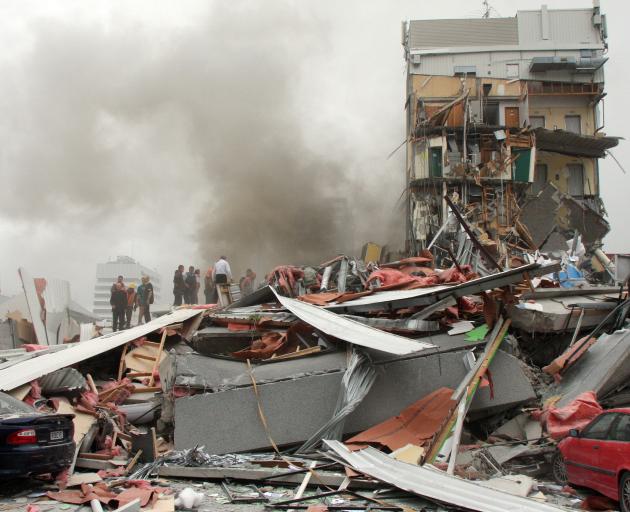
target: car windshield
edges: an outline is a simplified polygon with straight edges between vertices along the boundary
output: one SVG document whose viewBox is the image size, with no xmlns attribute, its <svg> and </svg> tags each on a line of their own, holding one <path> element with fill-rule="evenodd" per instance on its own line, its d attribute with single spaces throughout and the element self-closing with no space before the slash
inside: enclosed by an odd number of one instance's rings
<svg viewBox="0 0 630 512">
<path fill-rule="evenodd" d="M 18 400 L 7 394 L 0 392 L 0 415 L 14 414 L 19 413 L 36 413 L 35 409 L 34 409 L 27 404 L 23 402 Z"/>
</svg>

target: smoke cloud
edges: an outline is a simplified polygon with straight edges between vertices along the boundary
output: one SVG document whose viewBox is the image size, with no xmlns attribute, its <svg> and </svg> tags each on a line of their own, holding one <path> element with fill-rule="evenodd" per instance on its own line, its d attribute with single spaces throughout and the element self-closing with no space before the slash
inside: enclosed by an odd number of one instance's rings
<svg viewBox="0 0 630 512">
<path fill-rule="evenodd" d="M 309 61 L 333 54 L 326 23 L 289 3 L 220 2 L 195 22 L 164 34 L 136 24 L 77 25 L 64 21 L 39 20 L 33 30 L 36 37 L 20 59 L 2 63 L 3 79 L 0 84 L 1 136 L 6 143 L 0 168 L 0 216 L 22 222 L 46 223 L 80 231 L 107 224 L 147 226 L 158 240 L 166 227 L 184 226 L 198 252 L 198 263 L 209 264 L 225 253 L 239 273 L 249 266 L 263 273 L 282 263 L 317 263 L 340 252 L 354 252 L 367 240 L 386 242 L 403 232 L 391 206 L 400 192 L 400 182 L 384 175 L 385 154 L 380 161 L 365 161 L 361 156 L 365 148 L 333 143 L 323 151 L 309 140 L 309 126 L 320 102 L 325 102 L 309 84 Z M 173 267 L 180 263 L 176 248 L 170 247 Z M 121 228 L 121 236 L 132 236 Z"/>
</svg>

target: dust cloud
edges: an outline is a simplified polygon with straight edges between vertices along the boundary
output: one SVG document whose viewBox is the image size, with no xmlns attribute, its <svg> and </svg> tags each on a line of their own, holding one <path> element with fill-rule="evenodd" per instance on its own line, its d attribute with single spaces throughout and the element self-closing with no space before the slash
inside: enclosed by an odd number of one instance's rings
<svg viewBox="0 0 630 512">
<path fill-rule="evenodd" d="M 205 15 L 185 26 L 161 34 L 154 29 L 115 23 L 78 26 L 63 20 L 38 20 L 33 43 L 18 60 L 1 62 L 0 106 L 4 119 L 0 124 L 1 136 L 6 141 L 1 167 L 0 215 L 17 221 L 63 225 L 78 232 L 134 218 L 134 226 L 147 226 L 158 242 L 162 232 L 160 226 L 186 225 L 199 261 L 207 265 L 224 253 L 239 273 L 251 266 L 261 274 L 282 263 L 317 263 L 340 252 L 356 253 L 368 239 L 385 242 L 402 232 L 401 215 L 391 207 L 401 188 L 373 177 L 385 164 L 385 153 L 380 161 L 361 161 L 362 149 L 331 145 L 326 151 L 316 150 L 306 135 L 312 112 L 323 99 L 308 85 L 309 63 L 314 54 L 319 58 L 335 51 L 329 41 L 326 22 L 282 2 L 272 4 L 219 2 Z M 120 237 L 134 236 L 121 228 Z"/>
</svg>

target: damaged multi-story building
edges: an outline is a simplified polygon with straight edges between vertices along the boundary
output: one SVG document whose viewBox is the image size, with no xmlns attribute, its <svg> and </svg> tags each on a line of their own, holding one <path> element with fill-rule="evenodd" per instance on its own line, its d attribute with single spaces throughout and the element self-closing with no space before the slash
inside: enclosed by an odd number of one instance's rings
<svg viewBox="0 0 630 512">
<path fill-rule="evenodd" d="M 448 203 L 456 206 L 488 254 L 503 268 L 511 266 L 511 259 L 529 251 L 567 249 L 567 239 L 581 240 L 593 262 L 593 271 L 605 272 L 606 259 L 600 247 L 609 226 L 600 196 L 599 161 L 619 140 L 604 135 L 604 65 L 607 60 L 606 21 L 597 1 L 591 9 L 550 10 L 544 4 L 540 10 L 518 11 L 515 17 L 498 18 L 415 20 L 403 23 L 403 42 L 407 67 L 406 107 L 407 129 L 407 209 L 406 236 L 408 253 L 416 254 L 431 246 L 437 256 L 488 267 L 472 249 L 470 237 L 460 230 Z"/>
</svg>

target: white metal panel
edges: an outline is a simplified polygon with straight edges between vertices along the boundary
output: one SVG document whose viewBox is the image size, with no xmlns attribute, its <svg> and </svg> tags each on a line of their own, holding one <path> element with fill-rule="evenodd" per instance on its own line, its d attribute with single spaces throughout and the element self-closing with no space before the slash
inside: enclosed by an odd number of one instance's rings
<svg viewBox="0 0 630 512">
<path fill-rule="evenodd" d="M 372 447 L 352 452 L 342 443 L 338 441 L 324 440 L 325 444 L 350 466 L 357 471 L 389 484 L 417 495 L 471 510 L 483 512 L 556 512 L 567 509 L 482 486 L 470 481 L 459 478 L 430 467 L 419 466 L 401 462 Z"/>
<path fill-rule="evenodd" d="M 19 268 L 18 272 L 22 281 L 23 288 L 25 293 L 27 304 L 37 339 L 39 345 L 49 345 L 47 333 L 43 319 L 43 312 L 37 293 L 34 280 L 30 273 L 23 268 Z"/>
<path fill-rule="evenodd" d="M 68 332 L 69 311 L 70 297 L 70 285 L 68 281 L 53 279 L 46 279 L 46 286 L 42 294 L 45 304 L 46 315 L 45 318 L 45 325 L 47 332 L 48 343 L 52 345 L 62 343 Z"/>
<path fill-rule="evenodd" d="M 145 324 L 122 331 L 106 335 L 86 341 L 77 343 L 57 352 L 45 354 L 13 365 L 0 371 L 0 390 L 9 391 L 56 370 L 69 366 L 111 350 L 166 326 L 182 322 L 203 313 L 203 310 L 195 309 L 180 309 L 160 317 Z"/>
<path fill-rule="evenodd" d="M 274 290 L 275 295 L 280 303 L 298 318 L 324 333 L 354 344 L 397 355 L 404 355 L 418 352 L 428 349 L 434 349 L 435 345 L 410 339 L 373 328 L 363 324 L 343 317 L 319 307 L 294 299 L 281 296 Z"/>
</svg>

